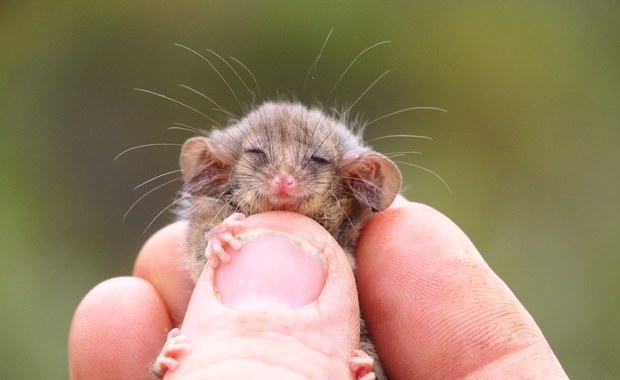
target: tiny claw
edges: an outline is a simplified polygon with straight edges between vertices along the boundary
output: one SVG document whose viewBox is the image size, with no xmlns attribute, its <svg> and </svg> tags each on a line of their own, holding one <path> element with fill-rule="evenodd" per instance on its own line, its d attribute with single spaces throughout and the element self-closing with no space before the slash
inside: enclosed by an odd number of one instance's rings
<svg viewBox="0 0 620 380">
<path fill-rule="evenodd" d="M 376 380 L 376 376 L 374 372 L 371 372 L 357 379 L 358 380 Z"/>
<path fill-rule="evenodd" d="M 245 219 L 246 218 L 245 214 L 241 213 L 233 213 L 228 219 L 230 219 L 234 221 L 241 221 Z"/>
<path fill-rule="evenodd" d="M 231 256 L 224 251 L 223 250 L 220 254 L 219 258 L 219 262 L 224 264 L 230 262 L 231 260 Z"/>
<path fill-rule="evenodd" d="M 205 251 L 205 255 L 209 264 L 212 268 L 216 268 L 221 263 L 228 263 L 231 259 L 230 255 L 226 252 L 225 247 L 229 247 L 234 250 L 239 250 L 242 246 L 242 242 L 234 235 L 245 228 L 246 224 L 242 221 L 245 219 L 245 215 L 241 213 L 235 213 L 226 218 L 221 224 L 211 229 L 207 234 L 208 243 Z"/>
<path fill-rule="evenodd" d="M 232 249 L 237 250 L 237 251 L 241 249 L 242 245 L 241 241 L 235 238 L 235 239 L 230 242 L 229 243 Z"/>
<path fill-rule="evenodd" d="M 175 327 L 169 331 L 167 335 L 167 339 L 175 338 L 176 337 L 181 335 L 181 333 L 180 329 Z"/>
<path fill-rule="evenodd" d="M 349 361 L 349 366 L 351 370 L 356 376 L 356 380 L 376 380 L 376 375 L 372 370 L 374 366 L 374 361 L 368 354 L 361 350 L 353 350 L 353 357 Z"/>
<path fill-rule="evenodd" d="M 240 249 L 242 245 L 241 241 L 230 233 L 225 233 L 221 236 L 221 240 L 235 250 L 239 250 Z"/>
<path fill-rule="evenodd" d="M 153 374 L 159 378 L 163 378 L 163 377 L 167 371 L 172 371 L 176 369 L 178 365 L 178 356 L 187 354 L 191 350 L 191 346 L 178 328 L 173 328 L 167 335 L 167 340 L 159 355 L 157 357 L 151 368 Z"/>
<path fill-rule="evenodd" d="M 158 358 L 158 363 L 160 368 L 165 368 L 167 372 L 168 371 L 172 371 L 176 369 L 178 365 L 178 361 L 176 359 L 165 357 L 160 357 L 162 358 Z M 161 371 L 164 372 L 165 374 L 165 371 Z"/>
</svg>

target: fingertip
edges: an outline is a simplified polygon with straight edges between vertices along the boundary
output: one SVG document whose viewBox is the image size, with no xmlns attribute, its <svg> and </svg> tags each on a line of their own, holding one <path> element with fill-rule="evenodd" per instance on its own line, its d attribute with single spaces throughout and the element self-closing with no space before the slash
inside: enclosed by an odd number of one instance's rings
<svg viewBox="0 0 620 380">
<path fill-rule="evenodd" d="M 381 294 L 382 296 L 395 293 L 394 288 L 419 288 L 422 284 L 414 284 L 428 268 L 441 267 L 444 263 L 465 262 L 486 267 L 486 263 L 473 244 L 457 225 L 440 212 L 426 205 L 407 201 L 401 198 L 381 214 L 376 214 L 366 226 L 359 240 L 356 254 L 358 261 L 357 277 L 360 282 L 359 287 L 371 294 Z"/>
<path fill-rule="evenodd" d="M 134 276 L 141 278 L 151 283 L 163 300 L 175 324 L 179 324 L 182 320 L 193 289 L 193 284 L 186 265 L 187 261 L 185 244 L 187 229 L 187 222 L 175 222 L 161 229 L 148 239 L 141 250 L 136 260 L 134 268 Z"/>
<path fill-rule="evenodd" d="M 447 217 L 426 205 L 406 202 L 398 202 L 389 209 L 373 218 L 364 231 L 359 242 L 357 275 L 361 306 L 380 354 L 384 357 L 388 371 L 394 374 L 406 374 L 405 378 L 430 377 L 461 377 L 478 370 L 480 366 L 533 345 L 546 344 L 542 334 L 531 317 L 510 290 L 488 266 L 466 235 Z"/>
<path fill-rule="evenodd" d="M 187 222 L 183 221 L 179 221 L 166 226 L 156 232 L 145 242 L 137 257 L 134 269 L 134 275 L 139 276 L 149 273 L 155 267 L 164 266 L 177 262 L 179 258 L 183 257 L 185 238 L 187 231 Z"/>
<path fill-rule="evenodd" d="M 165 333 L 171 324 L 164 305 L 154 288 L 146 281 L 133 277 L 119 277 L 102 282 L 90 291 L 81 302 L 74 315 L 69 337 L 69 364 L 71 379 L 105 379 L 116 378 L 149 379 L 150 375 L 148 371 L 149 365 L 157 353 L 165 338 Z"/>
</svg>

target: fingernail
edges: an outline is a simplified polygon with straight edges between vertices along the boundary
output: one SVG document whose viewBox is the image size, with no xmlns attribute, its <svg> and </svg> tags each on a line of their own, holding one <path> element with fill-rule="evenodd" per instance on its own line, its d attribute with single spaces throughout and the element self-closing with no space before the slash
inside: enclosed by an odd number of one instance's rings
<svg viewBox="0 0 620 380">
<path fill-rule="evenodd" d="M 272 230 L 257 230 L 238 235 L 243 244 L 240 250 L 231 252 L 231 262 L 216 267 L 215 276 L 215 287 L 221 302 L 233 308 L 253 310 L 265 310 L 277 308 L 296 309 L 314 302 L 320 294 L 325 284 L 327 272 L 324 255 L 320 251 L 324 244 L 320 244 L 318 249 L 315 243 L 323 241 L 319 238 L 311 239 L 312 244 L 292 235 Z"/>
</svg>

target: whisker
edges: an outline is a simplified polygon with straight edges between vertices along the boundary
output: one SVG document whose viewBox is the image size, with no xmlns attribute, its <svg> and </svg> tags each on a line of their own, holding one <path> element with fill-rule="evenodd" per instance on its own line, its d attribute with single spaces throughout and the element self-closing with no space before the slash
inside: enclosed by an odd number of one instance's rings
<svg viewBox="0 0 620 380">
<path fill-rule="evenodd" d="M 252 98 L 253 99 L 255 99 L 256 94 L 252 91 L 250 89 L 245 82 L 238 73 L 232 66 L 231 64 L 218 54 L 214 51 L 210 49 L 207 49 L 210 53 L 214 55 L 224 62 L 231 70 L 239 80 L 244 86 Z"/>
<path fill-rule="evenodd" d="M 240 118 L 235 114 L 230 112 L 224 109 L 218 108 L 213 108 L 214 111 L 220 112 L 232 117 L 238 120 Z"/>
<path fill-rule="evenodd" d="M 363 179 L 358 177 L 354 177 L 346 176 L 343 178 L 347 179 L 351 179 L 349 180 L 361 182 L 369 186 L 382 193 L 386 193 L 386 190 L 383 188 L 368 180 Z M 395 194 L 390 194 L 393 195 L 397 195 Z"/>
<path fill-rule="evenodd" d="M 219 216 L 226 207 L 231 205 L 233 203 L 229 200 L 222 205 L 218 211 L 214 216 L 212 219 L 211 224 L 213 225 L 218 216 Z M 219 200 L 224 194 L 223 192 L 217 199 Z"/>
<path fill-rule="evenodd" d="M 364 54 L 370 50 L 378 46 L 392 42 L 390 41 L 381 41 L 367 48 L 361 52 L 353 59 L 340 76 L 332 88 L 328 95 L 326 99 L 326 103 L 328 103 L 335 90 L 343 78 L 356 61 Z"/>
<path fill-rule="evenodd" d="M 206 132 L 198 128 L 182 123 L 176 123 L 175 121 L 174 125 L 176 126 L 172 127 L 169 127 L 168 130 L 180 130 L 188 132 L 196 133 L 196 134 L 205 136 Z"/>
<path fill-rule="evenodd" d="M 262 99 L 262 95 L 260 90 L 260 86 L 259 86 L 257 81 L 251 70 L 239 60 L 232 56 L 229 56 L 229 58 L 238 64 L 248 72 L 252 79 L 257 90 L 260 99 Z"/>
<path fill-rule="evenodd" d="M 228 88 L 231 93 L 237 102 L 241 110 L 242 109 L 243 109 L 242 103 L 230 85 L 226 80 L 224 77 L 216 67 L 212 64 L 210 60 L 203 55 L 192 49 L 188 47 L 178 43 L 174 43 L 174 45 L 180 47 L 189 51 L 196 55 L 209 64 L 211 67 L 217 74 L 222 80 Z"/>
<path fill-rule="evenodd" d="M 429 110 L 440 111 L 445 113 L 449 112 L 446 110 L 441 108 L 435 107 L 431 107 L 421 106 L 419 107 L 412 107 L 406 108 L 393 112 L 389 113 L 364 124 L 365 125 L 361 128 L 363 129 L 376 122 L 394 115 L 396 115 L 404 112 L 418 110 Z"/>
<path fill-rule="evenodd" d="M 402 152 L 393 152 L 385 154 L 386 157 L 391 158 L 406 156 L 406 155 L 413 154 L 423 155 L 423 153 L 419 151 L 404 151 Z"/>
<path fill-rule="evenodd" d="M 440 180 L 450 193 L 452 193 L 452 191 L 450 187 L 444 179 L 438 174 L 431 170 L 421 166 L 407 162 L 401 161 L 394 161 L 395 163 L 407 165 L 424 171 L 429 173 L 436 177 L 436 178 Z"/>
<path fill-rule="evenodd" d="M 199 209 L 199 205 L 195 203 L 190 203 L 188 209 L 182 210 L 184 212 L 183 217 L 185 219 L 190 219 L 193 214 Z M 185 195 L 182 196 L 185 197 Z"/>
<path fill-rule="evenodd" d="M 187 85 L 183 84 L 178 84 L 178 86 L 186 89 L 193 92 L 198 95 L 204 98 L 220 109 L 223 109 L 223 107 L 221 106 L 216 102 L 212 99 L 201 92 Z M 237 116 L 235 115 L 235 117 L 239 117 Z"/>
<path fill-rule="evenodd" d="M 358 197 L 363 199 L 368 206 L 369 202 L 367 198 L 362 194 L 358 192 L 349 192 L 347 193 L 356 198 Z M 375 210 L 371 208 L 373 207 L 368 207 L 369 210 L 373 213 L 380 213 L 384 215 L 386 215 L 383 210 Z"/>
<path fill-rule="evenodd" d="M 179 198 L 177 199 L 176 199 L 162 210 L 155 216 L 147 226 L 143 232 L 144 233 L 145 233 L 161 215 L 176 204 L 180 202 L 182 199 L 183 198 Z"/>
<path fill-rule="evenodd" d="M 115 162 L 118 158 L 119 158 L 126 153 L 127 153 L 134 150 L 148 147 L 165 146 L 180 146 L 183 144 L 171 143 L 151 143 L 149 144 L 144 144 L 132 147 L 125 150 L 118 154 L 114 159 Z"/>
<path fill-rule="evenodd" d="M 355 226 L 349 216 L 346 212 L 342 207 L 338 198 L 334 193 L 335 192 L 331 191 L 329 193 L 334 199 L 338 207 L 343 213 L 347 219 L 349 224 L 350 224 L 352 229 L 357 233 L 359 232 L 355 227 Z"/>
<path fill-rule="evenodd" d="M 219 123 L 204 113 L 178 100 L 174 99 L 162 94 L 152 91 L 140 88 L 134 88 L 134 90 L 143 92 L 151 94 L 162 98 L 175 103 L 184 107 L 204 117 L 214 123 L 214 124 L 219 126 Z"/>
<path fill-rule="evenodd" d="M 324 49 L 334 30 L 334 28 L 332 28 L 329 32 L 317 56 L 311 65 L 307 73 L 306 74 L 304 82 L 304 98 L 307 87 L 308 81 L 309 78 L 314 79 L 314 75 L 315 75 L 319 60 L 321 59 Z"/>
<path fill-rule="evenodd" d="M 394 135 L 389 135 L 381 136 L 368 140 L 364 141 L 364 143 L 369 143 L 371 142 L 389 138 L 412 138 L 428 140 L 432 141 L 433 140 L 431 137 L 422 135 L 412 135 L 400 134 L 396 134 Z"/>
<path fill-rule="evenodd" d="M 369 204 L 368 198 L 363 195 L 363 194 L 359 192 L 355 192 L 351 191 L 346 193 L 354 197 L 359 197 L 363 199 L 364 200 L 366 204 Z M 377 212 L 387 216 L 387 214 L 385 214 L 383 210 L 373 210 L 372 208 L 368 208 L 374 213 Z M 385 193 L 385 190 L 371 183 L 368 183 L 376 187 L 377 188 L 381 191 Z M 356 178 L 356 180 L 361 180 L 358 178 Z M 391 194 L 395 196 L 398 194 Z M 363 181 L 366 182 L 368 181 Z"/>
<path fill-rule="evenodd" d="M 373 82 L 371 84 L 346 110 L 345 113 L 348 114 L 354 107 L 363 97 L 370 89 L 386 75 L 391 71 L 389 69 L 382 74 Z"/>
<path fill-rule="evenodd" d="M 418 154 L 422 155 L 423 153 L 419 151 L 396 151 L 398 152 L 394 152 L 384 153 L 384 155 L 389 157 L 393 155 L 399 155 L 414 154 Z"/>
<path fill-rule="evenodd" d="M 182 171 L 179 169 L 171 171 L 170 171 L 156 176 L 134 187 L 133 190 L 135 190 L 155 180 L 172 174 L 179 173 Z"/>
<path fill-rule="evenodd" d="M 122 219 L 122 221 L 124 221 L 133 208 L 143 199 L 148 195 L 157 190 L 169 184 L 179 180 L 183 178 L 182 177 L 178 177 L 161 184 L 154 188 L 150 190 L 137 199 L 130 207 L 124 215 Z"/>
</svg>

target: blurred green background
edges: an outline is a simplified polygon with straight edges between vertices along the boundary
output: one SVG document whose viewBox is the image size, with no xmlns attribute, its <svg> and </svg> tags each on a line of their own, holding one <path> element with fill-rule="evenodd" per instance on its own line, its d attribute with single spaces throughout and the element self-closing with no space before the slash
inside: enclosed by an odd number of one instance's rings
<svg viewBox="0 0 620 380">
<path fill-rule="evenodd" d="M 176 1 L 44 2 L 23 0 L 0 3 L 0 207 L 0 303 L 0 379 L 67 379 L 66 340 L 73 311 L 87 291 L 105 278 L 130 274 L 134 258 L 145 239 L 172 219 L 166 212 L 144 231 L 154 217 L 172 201 L 180 183 L 171 184 L 148 195 L 121 221 L 131 204 L 154 185 L 131 189 L 154 175 L 177 169 L 178 146 L 167 146 L 131 151 L 114 162 L 114 157 L 126 148 L 151 142 L 182 143 L 190 134 L 167 129 L 176 122 L 208 129 L 207 120 L 174 103 L 133 90 L 136 86 L 160 92 L 221 118 L 204 99 L 176 85 L 182 82 L 206 93 L 234 113 L 240 109 L 210 66 L 173 43 L 181 43 L 204 53 L 208 47 L 225 56 L 235 56 L 253 70 L 265 98 L 292 93 L 308 101 L 324 98 L 352 58 L 373 43 L 390 39 L 392 43 L 368 52 L 343 79 L 333 98 L 340 104 L 352 103 L 384 70 L 392 69 L 354 108 L 366 121 L 405 107 L 434 105 L 450 112 L 416 111 L 399 114 L 372 125 L 367 132 L 368 139 L 388 134 L 419 134 L 432 136 L 434 141 L 391 139 L 377 140 L 374 146 L 384 152 L 419 150 L 425 153 L 401 159 L 436 171 L 451 185 L 451 193 L 431 174 L 403 164 L 407 198 L 429 204 L 451 217 L 471 238 L 494 269 L 505 280 L 536 319 L 571 378 L 608 379 L 620 377 L 619 275 L 620 189 L 620 3 L 615 1 L 393 2 L 200 2 Z M 304 77 L 331 27 L 335 28 L 314 76 L 304 90 Z M 240 95 L 244 88 L 225 67 L 217 65 Z"/>
</svg>

